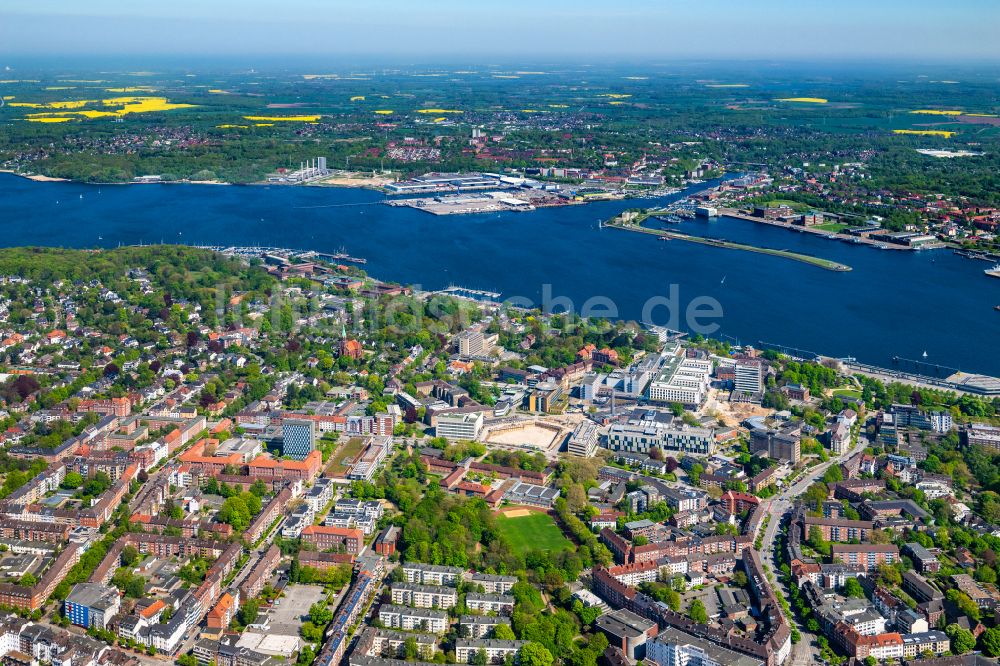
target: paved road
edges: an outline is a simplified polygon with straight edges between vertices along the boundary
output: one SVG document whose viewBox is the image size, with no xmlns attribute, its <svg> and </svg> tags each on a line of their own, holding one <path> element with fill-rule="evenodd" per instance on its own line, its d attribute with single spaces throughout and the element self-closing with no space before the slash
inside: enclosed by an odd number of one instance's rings
<svg viewBox="0 0 1000 666">
<path fill-rule="evenodd" d="M 775 573 L 776 584 L 787 600 L 789 596 L 789 590 L 778 574 L 779 570 L 778 554 L 775 547 L 778 530 L 788 519 L 795 499 L 804 493 L 815 481 L 821 477 L 830 466 L 841 463 L 862 448 L 863 444 L 816 466 L 779 494 L 764 502 L 770 519 L 764 532 L 761 553 L 763 562 Z M 816 645 L 816 636 L 800 625 L 801 640 L 793 645 L 789 660 L 785 663 L 793 666 L 803 666 L 820 663 L 819 649 Z"/>
<path fill-rule="evenodd" d="M 275 535 L 279 535 L 282 525 L 288 516 L 282 515 L 277 525 L 270 534 L 269 538 L 265 539 L 254 548 L 250 550 L 249 558 L 230 584 L 225 589 L 238 588 L 250 573 L 261 556 L 273 543 Z M 189 630 L 176 653 L 178 655 L 186 654 L 192 650 L 199 637 L 201 630 L 200 623 Z"/>
</svg>

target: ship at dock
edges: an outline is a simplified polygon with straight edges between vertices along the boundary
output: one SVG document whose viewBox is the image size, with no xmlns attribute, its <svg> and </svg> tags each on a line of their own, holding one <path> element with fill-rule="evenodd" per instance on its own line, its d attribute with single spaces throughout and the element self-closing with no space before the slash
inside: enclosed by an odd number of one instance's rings
<svg viewBox="0 0 1000 666">
<path fill-rule="evenodd" d="M 993 268 L 984 270 L 985 275 L 996 278 L 1000 278 L 1000 264 L 996 264 Z"/>
</svg>

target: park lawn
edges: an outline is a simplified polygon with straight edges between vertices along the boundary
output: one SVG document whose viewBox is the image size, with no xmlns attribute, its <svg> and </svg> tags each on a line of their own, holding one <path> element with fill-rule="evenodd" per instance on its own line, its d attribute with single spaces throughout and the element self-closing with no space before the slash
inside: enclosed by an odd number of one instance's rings
<svg viewBox="0 0 1000 666">
<path fill-rule="evenodd" d="M 841 223 L 825 223 L 827 224 L 816 225 L 811 228 L 815 229 L 825 231 L 833 233 L 838 233 L 845 229 L 850 227 L 850 225 Z"/>
<path fill-rule="evenodd" d="M 860 391 L 853 390 L 849 389 L 837 389 L 832 392 L 834 397 L 845 398 L 849 398 L 860 399 L 862 395 Z"/>
<path fill-rule="evenodd" d="M 790 200 L 777 198 L 778 199 L 771 199 L 763 204 L 769 207 L 777 207 L 783 205 L 787 206 L 798 212 L 805 212 L 811 209 L 812 207 L 804 203 Z"/>
<path fill-rule="evenodd" d="M 517 517 L 508 517 L 500 514 L 497 518 L 500 531 L 515 550 L 521 553 L 525 553 L 532 550 L 543 550 L 553 552 L 572 548 L 571 542 L 565 537 L 553 518 L 545 513 L 532 511 L 529 515 Z"/>
</svg>

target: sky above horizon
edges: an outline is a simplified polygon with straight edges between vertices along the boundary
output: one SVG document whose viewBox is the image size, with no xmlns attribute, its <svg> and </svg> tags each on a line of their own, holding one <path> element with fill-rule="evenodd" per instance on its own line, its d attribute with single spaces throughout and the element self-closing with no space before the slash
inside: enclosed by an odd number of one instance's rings
<svg viewBox="0 0 1000 666">
<path fill-rule="evenodd" d="M 1000 3 L 996 0 L 759 0 L 507 0 L 498 4 L 465 0 L 267 0 L 170 0 L 166 2 L 107 0 L 0 0 L 0 57 L 73 55 L 111 57 L 125 55 L 227 56 L 280 56 L 336 55 L 415 59 L 499 57 L 518 58 L 658 58 L 894 60 L 950 61 L 1000 59 Z"/>
</svg>

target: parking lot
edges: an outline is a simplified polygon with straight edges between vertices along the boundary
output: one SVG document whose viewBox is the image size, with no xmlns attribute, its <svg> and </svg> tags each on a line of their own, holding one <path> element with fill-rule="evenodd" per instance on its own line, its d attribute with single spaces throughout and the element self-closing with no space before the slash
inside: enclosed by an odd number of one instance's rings
<svg viewBox="0 0 1000 666">
<path fill-rule="evenodd" d="M 290 635 L 298 635 L 299 629 L 308 614 L 311 605 L 323 599 L 323 586 L 313 585 L 291 584 L 284 589 L 285 593 L 269 611 L 269 628 L 268 633 Z"/>
</svg>

